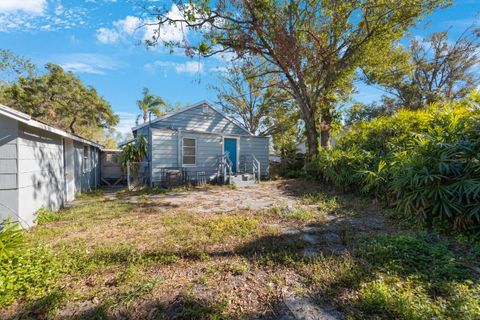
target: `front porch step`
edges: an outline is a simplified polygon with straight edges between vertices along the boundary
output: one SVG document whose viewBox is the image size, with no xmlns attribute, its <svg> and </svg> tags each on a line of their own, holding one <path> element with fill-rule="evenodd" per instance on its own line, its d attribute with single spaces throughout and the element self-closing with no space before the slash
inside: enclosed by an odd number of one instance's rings
<svg viewBox="0 0 480 320">
<path fill-rule="evenodd" d="M 246 173 L 244 174 L 239 174 L 231 176 L 230 179 L 229 183 L 238 187 L 240 187 L 253 186 L 255 183 L 255 179 L 254 175 Z"/>
</svg>

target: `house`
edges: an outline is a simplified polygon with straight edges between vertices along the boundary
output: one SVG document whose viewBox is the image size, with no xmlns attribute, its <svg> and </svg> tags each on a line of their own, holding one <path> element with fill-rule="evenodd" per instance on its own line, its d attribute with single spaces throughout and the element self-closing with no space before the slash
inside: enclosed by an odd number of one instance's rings
<svg viewBox="0 0 480 320">
<path fill-rule="evenodd" d="M 42 207 L 53 209 L 57 209 L 61 207 L 68 201 L 74 200 L 76 194 L 90 190 L 99 185 L 100 177 L 99 155 L 101 146 L 93 142 L 53 127 L 34 119 L 28 115 L 0 104 L 0 222 L 9 217 L 14 221 L 18 221 L 24 228 L 34 225 L 35 212 Z"/>
<path fill-rule="evenodd" d="M 135 137 L 141 134 L 148 139 L 148 168 L 143 167 L 153 185 L 164 183 L 169 172 L 180 172 L 186 180 L 193 181 L 200 179 L 210 180 L 219 179 L 227 180 L 226 175 L 233 179 L 238 177 L 236 183 L 246 179 L 264 177 L 268 175 L 269 169 L 269 138 L 255 136 L 231 119 L 216 109 L 208 101 L 202 101 L 183 110 L 160 117 L 132 129 Z M 231 171 L 231 176 L 227 173 Z"/>
</svg>

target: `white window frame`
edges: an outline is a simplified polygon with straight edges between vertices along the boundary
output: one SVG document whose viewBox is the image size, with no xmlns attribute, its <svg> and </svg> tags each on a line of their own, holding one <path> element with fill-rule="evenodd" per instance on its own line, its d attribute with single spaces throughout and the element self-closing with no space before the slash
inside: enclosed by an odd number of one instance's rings
<svg viewBox="0 0 480 320">
<path fill-rule="evenodd" d="M 182 150 L 181 155 L 182 155 L 181 159 L 182 163 L 182 167 L 195 167 L 197 166 L 197 162 L 198 150 L 197 138 L 193 137 L 182 137 L 181 150 Z M 184 161 L 184 139 L 188 139 L 196 141 L 195 142 L 195 163 L 193 164 L 185 164 Z"/>
<path fill-rule="evenodd" d="M 240 137 L 236 136 L 222 136 L 222 153 L 226 152 L 225 151 L 225 145 L 224 140 L 227 139 L 236 139 L 236 168 L 238 172 L 239 170 L 240 161 L 239 163 L 240 156 Z"/>
</svg>

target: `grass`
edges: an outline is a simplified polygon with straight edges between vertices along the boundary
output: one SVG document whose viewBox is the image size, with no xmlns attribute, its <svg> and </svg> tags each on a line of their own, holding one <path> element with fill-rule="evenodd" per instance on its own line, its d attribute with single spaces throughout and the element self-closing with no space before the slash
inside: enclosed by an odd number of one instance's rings
<svg viewBox="0 0 480 320">
<path fill-rule="evenodd" d="M 100 319 L 116 317 L 131 318 L 223 319 L 230 318 L 278 317 L 285 308 L 282 302 L 285 290 L 308 295 L 322 303 L 326 300 L 351 319 L 478 319 L 480 290 L 478 276 L 469 266 L 478 264 L 480 244 L 470 239 L 456 240 L 412 229 L 406 224 L 392 230 L 390 220 L 383 225 L 360 227 L 356 223 L 338 227 L 331 219 L 363 219 L 380 213 L 380 209 L 366 200 L 334 193 L 322 187 L 300 183 L 303 191 L 293 182 L 281 186 L 297 200 L 292 204 L 282 203 L 268 210 L 251 211 L 243 209 L 225 213 L 195 212 L 195 206 L 158 209 L 159 200 L 149 200 L 148 194 L 167 195 L 172 191 L 147 190 L 120 194 L 119 200 L 106 200 L 97 192 L 84 197 L 83 205 L 59 212 L 41 211 L 38 216 L 39 226 L 21 233 L 24 247 L 0 262 L 0 281 L 8 286 L 0 286 L 0 318 L 59 318 Z M 324 254 L 306 259 L 301 253 L 309 245 L 300 235 L 282 234 L 284 228 L 300 229 L 307 226 L 332 229 L 340 235 L 347 250 L 341 254 Z M 133 196 L 141 200 L 132 204 L 127 200 Z M 231 189 L 225 188 L 220 191 L 226 193 Z"/>
</svg>

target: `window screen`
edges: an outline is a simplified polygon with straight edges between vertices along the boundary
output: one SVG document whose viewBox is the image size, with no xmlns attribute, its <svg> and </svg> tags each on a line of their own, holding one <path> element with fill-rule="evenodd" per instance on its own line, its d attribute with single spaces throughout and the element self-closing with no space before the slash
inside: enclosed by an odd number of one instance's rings
<svg viewBox="0 0 480 320">
<path fill-rule="evenodd" d="M 196 163 L 196 140 L 191 138 L 183 138 L 183 164 L 186 165 L 195 165 Z"/>
</svg>

